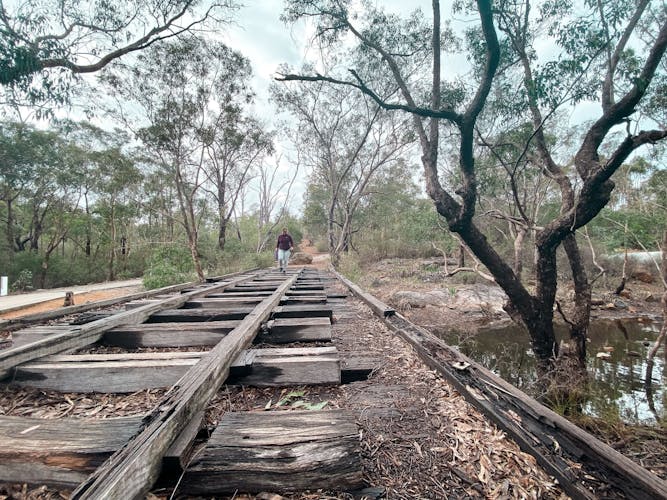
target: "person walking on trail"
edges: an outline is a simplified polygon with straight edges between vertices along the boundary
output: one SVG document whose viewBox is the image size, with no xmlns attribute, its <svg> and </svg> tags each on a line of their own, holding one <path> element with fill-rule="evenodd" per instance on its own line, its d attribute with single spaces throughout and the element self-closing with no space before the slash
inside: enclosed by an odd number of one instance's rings
<svg viewBox="0 0 667 500">
<path fill-rule="evenodd" d="M 282 233 L 278 236 L 276 248 L 278 254 L 278 258 L 280 269 L 280 271 L 284 273 L 287 267 L 291 251 L 294 245 L 292 238 L 288 233 L 287 227 L 282 228 Z"/>
</svg>

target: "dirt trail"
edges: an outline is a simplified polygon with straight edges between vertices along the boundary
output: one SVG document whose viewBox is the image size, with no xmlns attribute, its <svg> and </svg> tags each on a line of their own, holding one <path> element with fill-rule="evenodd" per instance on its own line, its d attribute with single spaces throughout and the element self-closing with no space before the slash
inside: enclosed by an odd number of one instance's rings
<svg viewBox="0 0 667 500">
<path fill-rule="evenodd" d="M 329 253 L 325 252 L 319 252 L 313 244 L 311 240 L 305 239 L 299 244 L 299 248 L 301 252 L 308 254 L 312 256 L 313 260 L 311 265 L 307 265 L 306 267 L 318 269 L 322 270 L 326 270 L 330 265 L 331 261 Z"/>
</svg>

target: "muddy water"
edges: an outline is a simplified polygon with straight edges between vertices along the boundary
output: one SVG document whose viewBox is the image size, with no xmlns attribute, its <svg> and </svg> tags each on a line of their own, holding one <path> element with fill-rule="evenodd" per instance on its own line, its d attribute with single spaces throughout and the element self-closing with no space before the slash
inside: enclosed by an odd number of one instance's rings
<svg viewBox="0 0 667 500">
<path fill-rule="evenodd" d="M 603 417 L 618 417 L 625 422 L 653 425 L 666 416 L 667 402 L 665 349 L 661 348 L 655 358 L 650 387 L 645 384 L 647 354 L 659 331 L 660 325 L 654 322 L 641 322 L 634 320 L 594 320 L 589 331 L 588 362 L 590 378 L 589 398 L 582 411 L 592 416 Z M 535 360 L 529 348 L 529 339 L 526 332 L 509 322 L 486 328 L 473 337 L 465 337 L 452 333 L 441 335 L 445 340 L 511 383 L 529 393 L 535 379 Z M 558 329 L 559 338 L 565 338 L 564 329 Z M 606 353 L 598 358 L 598 353 Z"/>
</svg>

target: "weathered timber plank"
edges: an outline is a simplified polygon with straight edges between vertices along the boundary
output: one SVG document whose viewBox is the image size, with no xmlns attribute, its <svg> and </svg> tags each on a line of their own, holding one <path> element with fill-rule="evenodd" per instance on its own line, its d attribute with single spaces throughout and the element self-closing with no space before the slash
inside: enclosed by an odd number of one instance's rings
<svg viewBox="0 0 667 500">
<path fill-rule="evenodd" d="M 293 290 L 304 291 L 319 291 L 324 290 L 324 286 L 322 285 L 313 284 L 309 285 L 305 284 L 300 284 L 296 283 L 292 288 Z"/>
<path fill-rule="evenodd" d="M 190 323 L 186 325 L 178 323 L 141 324 L 141 325 L 116 328 L 105 333 L 101 341 L 106 345 L 128 348 L 151 347 L 183 347 L 214 346 L 225 335 L 238 325 L 240 321 L 214 321 L 216 322 Z"/>
<path fill-rule="evenodd" d="M 362 477 L 358 430 L 352 415 L 344 410 L 323 411 L 255 412 L 226 413 L 204 449 L 186 469 L 180 488 L 185 494 L 203 496 L 236 492 L 289 491 L 324 489 L 346 490 L 359 488 L 362 484 Z"/>
<path fill-rule="evenodd" d="M 217 309 L 169 309 L 154 313 L 148 318 L 147 323 L 178 322 L 207 322 L 218 321 L 241 320 L 247 316 L 254 308 L 250 306 L 236 306 L 228 310 L 223 308 Z"/>
<path fill-rule="evenodd" d="M 159 352 L 157 353 L 135 353 L 64 355 L 49 356 L 17 367 L 12 382 L 17 385 L 69 392 L 128 393 L 149 389 L 170 387 L 175 383 L 193 366 L 200 360 L 205 352 Z M 248 370 L 244 356 L 239 356 L 233 366 L 243 373 Z"/>
<path fill-rule="evenodd" d="M 146 305 L 153 304 L 160 302 L 161 299 L 156 298 L 154 299 L 143 299 L 134 301 L 130 301 L 124 304 L 124 309 L 127 310 L 135 309 Z"/>
<path fill-rule="evenodd" d="M 50 356 L 17 367 L 12 382 L 17 385 L 69 392 L 127 393 L 148 389 L 171 387 L 204 356 L 206 352 L 154 352 L 142 353 L 63 355 Z M 332 347 L 319 348 L 255 349 L 242 352 L 230 367 L 229 383 L 264 387 L 268 386 L 314 384 L 340 384 L 340 362 L 336 349 Z"/>
<path fill-rule="evenodd" d="M 253 277 L 242 276 L 232 280 L 201 288 L 192 292 L 175 296 L 160 303 L 144 306 L 137 309 L 122 312 L 100 320 L 77 327 L 72 327 L 69 331 L 58 334 L 20 346 L 13 347 L 0 351 L 0 380 L 8 375 L 10 369 L 22 363 L 47 355 L 82 347 L 100 340 L 104 332 L 118 326 L 132 324 L 142 323 L 160 309 L 180 306 L 189 300 L 222 289 L 232 286 L 237 282 L 243 281 Z"/>
<path fill-rule="evenodd" d="M 125 498 L 137 498 L 147 492 L 158 476 L 163 456 L 186 424 L 199 412 L 203 410 L 227 377 L 232 362 L 252 341 L 262 322 L 266 321 L 283 294 L 298 279 L 296 274 L 289 277 L 273 294 L 260 304 L 229 334 L 224 338 L 196 365 L 184 375 L 145 421 L 145 426 L 140 433 L 133 437 L 125 447 L 116 453 L 84 481 L 72 494 L 72 499 Z"/>
<path fill-rule="evenodd" d="M 0 416 L 0 481 L 17 483 L 46 484 L 57 487 L 73 488 L 83 480 L 113 453 L 120 448 L 141 428 L 141 417 L 129 417 L 93 420 L 73 418 L 52 419 Z"/>
<path fill-rule="evenodd" d="M 395 314 L 395 310 L 382 302 L 373 296 L 367 293 L 354 283 L 343 276 L 334 270 L 331 272 L 342 282 L 343 282 L 352 293 L 366 303 L 375 313 L 377 315 L 381 317 L 388 317 Z"/>
<path fill-rule="evenodd" d="M 281 301 L 281 305 L 299 304 L 314 303 L 326 303 L 327 299 L 327 295 L 309 295 L 311 296 L 303 295 L 298 296 L 288 296 Z"/>
<path fill-rule="evenodd" d="M 199 358 L 181 358 L 137 361 L 127 361 L 48 363 L 27 363 L 16 368 L 16 372 L 12 382 L 17 385 L 67 392 L 129 393 L 147 389 L 170 387 L 192 367 L 198 362 Z"/>
<path fill-rule="evenodd" d="M 208 297 L 190 301 L 185 304 L 183 308 L 202 308 L 235 307 L 247 305 L 254 305 L 261 302 L 265 297 L 260 296 L 246 297 L 226 297 Z"/>
<path fill-rule="evenodd" d="M 273 319 L 290 318 L 324 317 L 331 319 L 333 314 L 331 307 L 325 305 L 313 304 L 296 304 L 294 305 L 289 305 L 279 306 L 274 309 L 272 316 Z"/>
<path fill-rule="evenodd" d="M 42 326 L 26 328 L 12 333 L 11 345 L 15 347 L 28 344 L 48 337 L 57 334 L 69 331 L 72 327 L 68 325 L 58 325 L 54 326 Z"/>
<path fill-rule="evenodd" d="M 273 291 L 249 292 L 225 291 L 221 293 L 213 293 L 206 296 L 212 298 L 220 298 L 243 297 L 261 297 L 265 298 L 272 295 Z"/>
<path fill-rule="evenodd" d="M 275 319 L 268 322 L 266 333 L 262 333 L 258 338 L 261 342 L 278 343 L 301 342 L 331 341 L 332 332 L 332 328 L 330 319 L 325 317 L 317 317 L 315 318 L 291 318 Z"/>
<path fill-rule="evenodd" d="M 276 286 L 268 285 L 257 285 L 259 284 L 253 285 L 249 284 L 247 285 L 243 285 L 239 284 L 229 290 L 236 292 L 250 292 L 275 291 Z"/>
<path fill-rule="evenodd" d="M 167 451 L 163 459 L 163 467 L 162 474 L 170 477 L 179 476 L 184 470 L 192 455 L 193 449 L 193 443 L 197 435 L 204 424 L 204 418 L 205 414 L 203 411 L 196 414 L 182 431 L 174 442 Z"/>
<path fill-rule="evenodd" d="M 269 386 L 314 385 L 339 385 L 341 380 L 340 361 L 336 347 L 317 347 L 315 348 L 282 348 L 253 350 L 256 354 L 250 372 L 240 375 L 230 374 L 227 384 L 264 387 Z"/>
<path fill-rule="evenodd" d="M 218 311 L 231 311 L 261 302 L 264 298 L 260 297 L 236 298 L 207 298 L 192 300 L 183 305 L 183 309 L 195 309 L 199 308 L 206 309 L 210 309 Z M 302 303 L 326 303 L 327 297 L 323 295 L 315 295 L 312 296 L 284 297 L 280 302 L 281 305 L 297 304 Z"/>
</svg>

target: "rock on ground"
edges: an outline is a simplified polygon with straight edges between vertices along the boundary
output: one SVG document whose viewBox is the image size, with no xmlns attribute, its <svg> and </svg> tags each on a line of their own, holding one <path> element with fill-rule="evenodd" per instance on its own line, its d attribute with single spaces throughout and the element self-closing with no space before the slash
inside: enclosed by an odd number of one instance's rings
<svg viewBox="0 0 667 500">
<path fill-rule="evenodd" d="M 298 265 L 307 264 L 311 264 L 313 261 L 313 257 L 307 253 L 301 252 L 297 252 L 292 255 L 289 262 L 292 264 Z"/>
<path fill-rule="evenodd" d="M 459 285 L 455 288 L 445 289 L 436 289 L 428 291 L 409 291 L 403 290 L 395 292 L 390 299 L 391 304 L 399 309 L 420 308 L 428 306 L 445 307 L 467 313 L 474 313 L 478 312 L 500 314 L 504 313 L 503 306 L 507 298 L 504 292 L 497 286 L 482 284 L 473 284 L 471 285 Z"/>
</svg>

